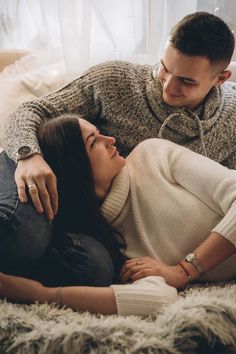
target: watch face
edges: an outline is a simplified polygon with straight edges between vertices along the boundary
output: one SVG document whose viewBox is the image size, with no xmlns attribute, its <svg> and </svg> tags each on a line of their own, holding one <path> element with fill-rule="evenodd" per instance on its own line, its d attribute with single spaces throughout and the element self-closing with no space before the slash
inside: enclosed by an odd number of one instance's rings
<svg viewBox="0 0 236 354">
<path fill-rule="evenodd" d="M 21 157 L 28 156 L 31 152 L 31 148 L 28 146 L 21 146 L 23 147 L 19 148 L 18 153 Z"/>
<path fill-rule="evenodd" d="M 194 254 L 190 254 L 186 256 L 186 260 L 191 261 L 195 259 L 195 258 Z"/>
</svg>

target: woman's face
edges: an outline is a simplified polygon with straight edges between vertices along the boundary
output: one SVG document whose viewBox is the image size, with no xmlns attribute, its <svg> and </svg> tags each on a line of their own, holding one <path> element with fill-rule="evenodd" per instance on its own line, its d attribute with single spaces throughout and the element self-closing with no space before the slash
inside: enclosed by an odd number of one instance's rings
<svg viewBox="0 0 236 354">
<path fill-rule="evenodd" d="M 90 160 L 97 196 L 101 198 L 104 198 L 108 192 L 111 185 L 113 179 L 121 170 L 125 164 L 125 159 L 119 155 L 119 153 L 114 145 L 116 140 L 112 137 L 102 135 L 94 125 L 85 120 L 80 118 L 79 121 L 85 145 L 86 150 Z"/>
</svg>

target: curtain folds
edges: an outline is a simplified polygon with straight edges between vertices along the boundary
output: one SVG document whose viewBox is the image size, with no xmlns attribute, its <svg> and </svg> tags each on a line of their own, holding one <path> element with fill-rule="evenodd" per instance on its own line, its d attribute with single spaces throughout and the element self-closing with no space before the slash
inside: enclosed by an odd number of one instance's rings
<svg viewBox="0 0 236 354">
<path fill-rule="evenodd" d="M 117 59 L 137 62 L 154 64 L 159 59 L 171 27 L 186 14 L 199 10 L 205 10 L 219 15 L 223 14 L 232 26 L 236 21 L 232 19 L 234 0 L 215 1 L 209 0 L 124 0 L 52 0 L 48 1 L 42 0 L 0 0 L 0 48 L 7 48 L 37 50 L 46 53 L 46 59 L 58 57 L 63 60 L 69 76 L 73 77 L 80 74 L 91 65 L 104 61 Z M 228 7 L 224 5 L 228 2 Z"/>
</svg>

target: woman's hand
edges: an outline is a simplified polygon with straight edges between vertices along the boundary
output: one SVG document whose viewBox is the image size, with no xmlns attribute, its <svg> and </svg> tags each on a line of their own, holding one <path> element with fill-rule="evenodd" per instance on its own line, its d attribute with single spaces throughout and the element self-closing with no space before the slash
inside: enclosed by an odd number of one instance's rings
<svg viewBox="0 0 236 354">
<path fill-rule="evenodd" d="M 5 273 L 0 273 L 0 297 L 19 302 L 27 303 L 31 303 L 37 301 L 41 302 L 46 301 L 46 297 L 45 293 L 46 289 L 42 284 L 36 281 L 21 277 L 14 276 L 3 274 Z"/>
<path fill-rule="evenodd" d="M 163 277 L 169 285 L 174 287 L 178 289 L 183 287 L 187 284 L 189 280 L 186 274 L 181 267 L 177 265 L 173 266 L 169 266 L 158 260 L 148 257 L 142 257 L 140 258 L 132 259 L 125 262 L 122 268 L 120 278 L 123 283 L 132 282 L 145 277 L 154 275 Z"/>
</svg>

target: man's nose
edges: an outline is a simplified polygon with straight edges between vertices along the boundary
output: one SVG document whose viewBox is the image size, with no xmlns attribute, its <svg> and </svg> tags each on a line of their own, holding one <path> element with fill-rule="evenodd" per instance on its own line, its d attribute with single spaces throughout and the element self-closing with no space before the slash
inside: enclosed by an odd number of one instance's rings
<svg viewBox="0 0 236 354">
<path fill-rule="evenodd" d="M 179 85 L 176 79 L 171 76 L 168 76 L 163 82 L 163 89 L 168 92 L 173 94 L 178 93 L 179 89 Z"/>
</svg>

